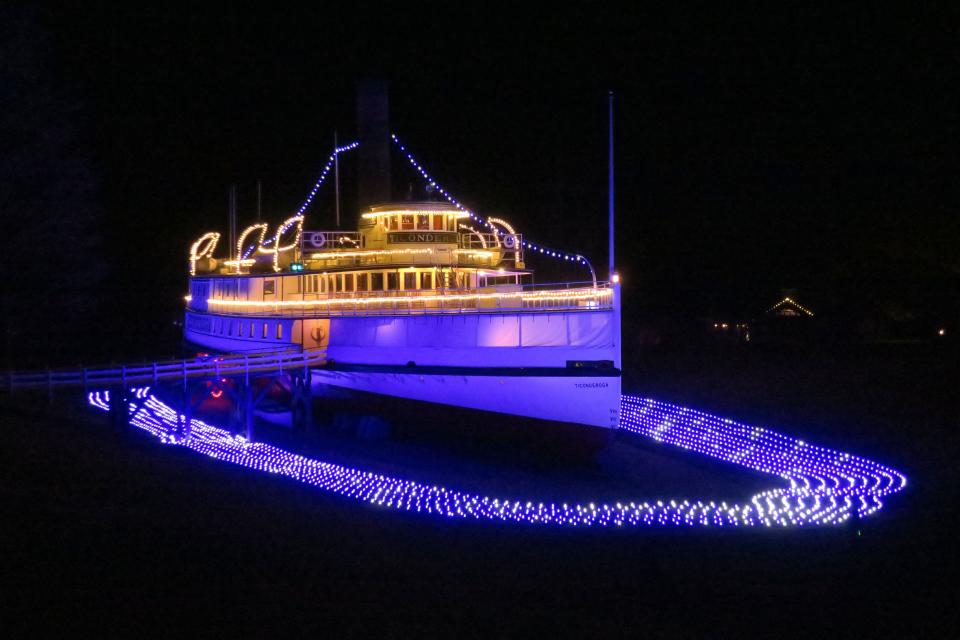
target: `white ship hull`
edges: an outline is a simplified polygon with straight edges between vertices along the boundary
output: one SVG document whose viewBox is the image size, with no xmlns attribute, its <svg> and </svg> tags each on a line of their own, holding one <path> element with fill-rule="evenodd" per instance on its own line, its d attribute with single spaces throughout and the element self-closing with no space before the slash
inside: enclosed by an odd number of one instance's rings
<svg viewBox="0 0 960 640">
<path fill-rule="evenodd" d="M 447 372 L 415 371 L 411 373 L 391 371 L 319 369 L 313 371 L 314 385 L 325 385 L 412 400 L 525 417 L 551 422 L 561 422 L 615 429 L 619 423 L 620 391 L 620 375 L 571 376 L 558 369 L 554 374 L 504 370 L 489 370 L 464 368 Z"/>
<path fill-rule="evenodd" d="M 560 312 L 439 315 L 232 319 L 228 316 L 188 312 L 184 335 L 187 341 L 216 351 L 242 351 L 300 345 L 326 349 L 330 366 L 313 371 L 315 383 L 369 393 L 550 421 L 616 429 L 618 424 L 620 400 L 620 359 L 618 318 L 612 310 Z"/>
</svg>

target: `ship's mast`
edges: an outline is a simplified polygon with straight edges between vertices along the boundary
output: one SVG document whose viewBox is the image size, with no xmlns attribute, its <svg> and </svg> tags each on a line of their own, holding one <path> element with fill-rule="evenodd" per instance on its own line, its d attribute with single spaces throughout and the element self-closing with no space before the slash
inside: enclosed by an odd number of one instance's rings
<svg viewBox="0 0 960 640">
<path fill-rule="evenodd" d="M 614 113 L 613 109 L 614 103 L 614 94 L 610 90 L 608 100 L 609 125 L 608 176 L 608 214 L 609 218 L 608 241 L 609 266 L 608 277 L 612 283 L 615 272 L 614 197 Z"/>
<path fill-rule="evenodd" d="M 335 204 L 336 228 L 340 229 L 340 192 L 339 169 L 338 137 L 336 131 L 334 131 L 334 160 L 335 182 Z"/>
</svg>

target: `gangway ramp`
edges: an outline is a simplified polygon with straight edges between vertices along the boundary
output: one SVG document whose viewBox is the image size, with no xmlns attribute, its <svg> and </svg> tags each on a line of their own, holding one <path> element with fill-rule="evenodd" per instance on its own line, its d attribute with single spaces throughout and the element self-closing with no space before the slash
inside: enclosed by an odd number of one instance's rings
<svg viewBox="0 0 960 640">
<path fill-rule="evenodd" d="M 297 351 L 288 350 L 239 354 L 214 355 L 207 358 L 198 358 L 164 361 L 135 365 L 115 365 L 59 370 L 12 372 L 0 374 L 0 389 L 12 392 L 18 390 L 70 388 L 103 388 L 117 386 L 154 385 L 164 382 L 211 378 L 245 376 L 256 374 L 302 370 L 324 365 L 327 361 L 326 351 L 321 349 Z"/>
</svg>

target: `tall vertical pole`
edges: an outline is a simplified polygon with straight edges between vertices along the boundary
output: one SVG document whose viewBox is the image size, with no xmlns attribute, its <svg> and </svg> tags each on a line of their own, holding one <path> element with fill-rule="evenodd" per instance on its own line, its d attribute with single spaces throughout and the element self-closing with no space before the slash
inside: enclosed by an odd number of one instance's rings
<svg viewBox="0 0 960 640">
<path fill-rule="evenodd" d="M 337 133 L 335 130 L 334 135 L 334 158 L 335 180 L 335 196 L 336 228 L 340 229 L 340 188 L 339 177 L 338 144 Z"/>
<path fill-rule="evenodd" d="M 609 264 L 608 279 L 612 282 L 615 271 L 614 206 L 614 94 L 610 90 L 608 100 L 609 127 L 608 174 L 608 214 L 609 218 L 608 241 Z"/>
<path fill-rule="evenodd" d="M 236 227 L 236 185 L 231 185 L 229 192 L 228 205 L 229 225 L 228 223 L 229 251 L 232 253 L 235 241 Z"/>
<path fill-rule="evenodd" d="M 622 369 L 621 312 L 621 289 L 615 269 L 615 260 L 614 205 L 615 201 L 614 194 L 614 94 L 610 90 L 608 98 L 609 133 L 608 144 L 608 211 L 609 219 L 608 240 L 609 266 L 608 277 L 612 293 L 613 310 L 611 332 L 612 330 L 613 343 L 614 367 Z M 619 400 L 613 410 L 616 417 L 615 423 L 619 425 Z"/>
</svg>

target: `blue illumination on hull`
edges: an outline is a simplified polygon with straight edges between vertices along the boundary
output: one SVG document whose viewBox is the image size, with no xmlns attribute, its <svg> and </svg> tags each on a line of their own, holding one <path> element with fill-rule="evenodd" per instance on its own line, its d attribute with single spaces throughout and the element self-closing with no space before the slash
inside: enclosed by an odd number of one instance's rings
<svg viewBox="0 0 960 640">
<path fill-rule="evenodd" d="M 629 501 L 602 504 L 542 502 L 490 497 L 363 471 L 298 455 L 265 443 L 250 441 L 194 418 L 188 438 L 177 434 L 178 413 L 142 387 L 133 392 L 139 403 L 132 403 L 130 423 L 169 444 L 182 445 L 207 456 L 261 471 L 283 475 L 330 492 L 381 507 L 457 518 L 557 526 L 620 527 L 628 526 L 731 527 L 839 525 L 854 517 L 863 518 L 881 509 L 883 497 L 901 491 L 908 481 L 902 473 L 867 459 L 810 444 L 767 429 L 745 425 L 716 416 L 636 396 L 622 396 L 620 429 L 778 478 L 778 486 L 755 494 L 742 504 L 688 499 Z M 102 410 L 109 410 L 109 394 L 95 391 L 88 396 L 89 403 Z"/>
</svg>

